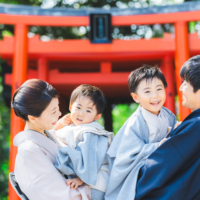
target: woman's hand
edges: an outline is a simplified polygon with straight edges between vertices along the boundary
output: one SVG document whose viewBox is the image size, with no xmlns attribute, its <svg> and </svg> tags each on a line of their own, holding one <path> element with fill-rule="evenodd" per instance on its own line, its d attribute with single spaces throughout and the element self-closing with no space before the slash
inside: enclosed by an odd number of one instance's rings
<svg viewBox="0 0 200 200">
<path fill-rule="evenodd" d="M 71 114 L 68 114 L 64 116 L 58 120 L 56 126 L 55 125 L 55 130 L 58 130 L 64 127 L 65 126 L 67 126 L 71 124 L 72 122 L 71 118 Z"/>
<path fill-rule="evenodd" d="M 69 184 L 71 189 L 75 189 L 75 191 L 78 187 L 79 186 L 83 184 L 83 181 L 78 177 L 76 178 L 70 179 L 69 178 L 66 182 L 69 187 Z"/>
</svg>

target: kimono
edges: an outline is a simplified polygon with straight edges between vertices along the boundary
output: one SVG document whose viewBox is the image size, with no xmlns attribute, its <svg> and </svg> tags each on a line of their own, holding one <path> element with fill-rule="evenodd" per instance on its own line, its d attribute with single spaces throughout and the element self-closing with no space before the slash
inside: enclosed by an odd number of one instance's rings
<svg viewBox="0 0 200 200">
<path fill-rule="evenodd" d="M 140 106 L 132 115 L 125 123 L 122 127 L 117 134 L 108 151 L 107 155 L 111 170 L 111 173 L 105 197 L 105 200 L 135 200 L 136 186 L 138 175 L 140 169 L 145 163 L 148 156 L 158 148 L 158 144 L 163 138 L 167 136 L 167 132 L 162 132 L 155 137 L 151 138 L 147 124 L 144 119 Z M 171 113 L 167 108 L 162 107 L 161 111 L 167 119 L 169 123 L 169 126 L 173 129 L 176 123 L 176 119 L 173 113 Z M 160 121 L 157 121 L 158 125 L 159 125 Z M 151 139 L 151 143 L 149 140 Z"/>
<path fill-rule="evenodd" d="M 57 156 L 57 161 L 55 167 L 64 174 L 71 178 L 78 176 L 83 182 L 91 187 L 91 200 L 103 200 L 107 186 L 108 181 L 110 173 L 108 162 L 106 155 L 109 146 L 112 141 L 114 134 L 110 132 L 105 131 L 101 125 L 95 121 L 88 124 L 84 124 L 76 126 L 67 126 L 60 130 L 56 132 L 56 136 L 63 142 L 68 146 L 59 149 Z"/>
<path fill-rule="evenodd" d="M 145 165 L 141 169 L 138 181 L 137 186 L 136 200 L 199 200 L 200 198 L 200 132 L 200 109 L 197 110 L 188 115 L 185 119 L 175 130 L 171 132 L 171 138 L 164 143 L 154 152 L 147 158 Z"/>
<path fill-rule="evenodd" d="M 66 184 L 66 180 L 55 167 L 56 157 L 59 146 L 58 143 L 56 143 L 40 133 L 30 130 L 26 130 L 21 132 L 16 135 L 13 141 L 14 145 L 18 147 L 18 151 L 15 162 L 15 167 L 14 171 L 15 175 L 15 179 L 19 185 L 21 190 L 26 196 L 30 200 L 53 200 L 57 199 L 62 200 L 86 200 L 90 199 L 90 187 L 86 186 L 79 187 L 77 190 L 73 190 Z M 52 137 L 56 140 L 55 136 L 52 134 Z"/>
</svg>

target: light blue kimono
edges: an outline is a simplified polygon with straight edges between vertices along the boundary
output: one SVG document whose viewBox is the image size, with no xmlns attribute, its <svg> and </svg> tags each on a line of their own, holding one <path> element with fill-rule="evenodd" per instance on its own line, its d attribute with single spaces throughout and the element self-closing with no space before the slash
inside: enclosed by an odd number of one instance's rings
<svg viewBox="0 0 200 200">
<path fill-rule="evenodd" d="M 109 143 L 108 138 L 109 137 L 101 136 L 91 133 L 83 133 L 83 140 L 77 144 L 77 145 L 76 149 L 67 146 L 59 149 L 57 156 L 57 159 L 56 168 L 64 174 L 70 176 L 68 177 L 73 177 L 78 176 L 84 183 L 92 185 L 95 185 L 96 183 L 99 170 L 105 158 L 108 148 Z M 103 200 L 104 198 L 105 193 L 94 189 L 91 189 L 91 199 L 94 200 Z"/>
<path fill-rule="evenodd" d="M 149 143 L 149 131 L 146 123 L 139 108 L 132 114 L 132 115 L 125 123 L 119 131 L 114 139 L 107 153 L 108 157 L 109 164 L 111 169 L 111 173 L 105 197 L 105 200 L 134 200 L 135 198 L 136 186 L 138 175 L 140 169 L 144 164 L 147 158 L 151 153 L 157 149 L 159 143 L 162 138 L 156 138 L 156 141 L 153 141 L 153 143 Z M 173 113 L 162 106 L 162 110 L 165 116 L 168 120 L 170 125 L 173 129 L 176 123 L 176 119 Z"/>
</svg>

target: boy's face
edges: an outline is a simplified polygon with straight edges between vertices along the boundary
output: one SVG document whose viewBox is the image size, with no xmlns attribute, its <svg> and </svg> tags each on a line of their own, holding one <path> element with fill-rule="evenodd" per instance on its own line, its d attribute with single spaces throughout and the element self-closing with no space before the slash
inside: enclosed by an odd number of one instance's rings
<svg viewBox="0 0 200 200">
<path fill-rule="evenodd" d="M 140 82 L 137 88 L 137 89 L 136 93 L 133 93 L 131 94 L 135 102 L 139 103 L 141 106 L 150 112 L 158 116 L 159 112 L 164 104 L 166 99 L 166 95 L 165 88 L 162 81 L 161 80 L 157 78 L 153 78 L 151 81 L 151 79 L 147 80 L 145 79 Z"/>
<path fill-rule="evenodd" d="M 71 116 L 72 122 L 73 122 L 75 126 L 83 124 L 91 123 L 92 122 L 99 119 L 101 116 L 101 114 L 98 114 L 97 116 L 97 112 L 96 107 L 90 99 L 86 97 L 78 97 L 75 102 L 71 105 L 70 106 Z"/>
<path fill-rule="evenodd" d="M 198 91 L 194 93 L 193 89 L 194 89 L 190 83 L 184 80 L 184 81 L 181 85 L 179 89 L 182 93 L 182 105 L 190 109 L 192 110 L 190 111 L 193 111 L 200 108 L 200 90 L 198 90 Z"/>
</svg>

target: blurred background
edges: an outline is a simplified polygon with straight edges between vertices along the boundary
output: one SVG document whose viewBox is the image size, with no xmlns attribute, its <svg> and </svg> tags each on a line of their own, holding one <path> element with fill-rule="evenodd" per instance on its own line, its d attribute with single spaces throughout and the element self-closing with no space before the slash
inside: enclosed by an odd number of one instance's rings
<svg viewBox="0 0 200 200">
<path fill-rule="evenodd" d="M 4 74 L 12 72 L 11 62 L 3 60 L 0 56 L 0 200 L 6 200 L 8 197 L 8 171 L 10 139 L 10 109 L 11 87 L 4 84 Z M 98 8 L 103 8 L 106 10 L 115 7 L 122 9 L 127 8 L 145 8 L 155 6 L 178 4 L 182 4 L 184 0 L 0 0 L 0 3 L 24 5 L 39 6 L 45 9 L 58 7 L 67 8 L 72 8 L 76 9 L 93 7 Z M 129 40 L 135 40 L 157 38 L 162 38 L 165 33 L 174 33 L 174 26 L 171 24 L 137 25 L 133 24 L 130 26 L 114 26 L 112 29 L 112 39 Z M 126 93 L 127 95 L 122 99 L 114 99 L 107 97 L 108 105 L 103 117 L 99 120 L 102 125 L 105 125 L 105 120 L 104 120 L 109 113 L 105 113 L 109 110 L 111 114 L 109 118 L 109 124 L 106 125 L 106 129 L 112 130 L 116 134 L 117 132 L 130 115 L 137 109 L 138 105 L 132 101 L 127 88 Z M 65 39 L 85 39 L 89 38 L 89 32 L 90 28 L 88 26 L 74 27 L 70 27 L 30 26 L 28 33 L 29 38 L 39 35 L 40 40 L 47 42 L 51 40 L 57 40 L 61 41 Z M 10 25 L 0 24 L 0 41 L 5 37 L 14 36 L 14 26 Z M 200 21 L 188 23 L 189 32 L 200 34 Z M 68 107 L 69 95 L 66 95 L 65 101 L 66 113 L 68 112 L 67 107 Z M 131 63 L 126 65 L 126 71 L 131 71 Z M 147 64 L 160 64 L 155 62 L 146 63 Z M 29 65 L 34 69 L 34 62 Z M 144 63 L 140 62 L 136 64 L 138 66 Z M 86 61 L 85 65 L 89 65 Z M 71 92 L 72 88 L 68 91 Z"/>
</svg>

